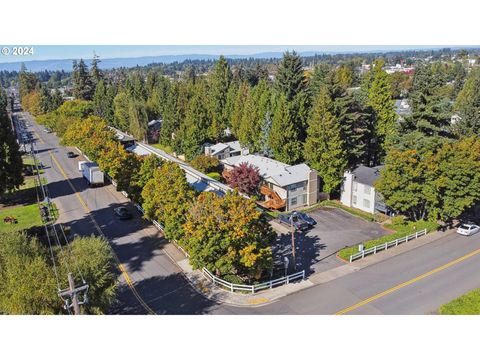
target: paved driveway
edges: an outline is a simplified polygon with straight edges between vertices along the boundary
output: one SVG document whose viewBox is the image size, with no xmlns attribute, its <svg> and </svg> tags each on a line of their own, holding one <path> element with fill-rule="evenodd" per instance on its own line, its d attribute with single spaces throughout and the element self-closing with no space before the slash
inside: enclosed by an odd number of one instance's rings
<svg viewBox="0 0 480 360">
<path fill-rule="evenodd" d="M 382 228 L 379 224 L 367 221 L 336 208 L 322 208 L 313 211 L 308 214 L 318 222 L 315 226 L 304 234 L 296 232 L 295 237 L 295 243 L 297 263 L 297 271 L 305 269 L 307 273 L 324 271 L 343 264 L 342 261 L 336 258 L 336 252 L 344 247 L 354 245 L 364 241 L 380 237 L 390 232 Z M 283 231 L 274 249 L 276 265 L 280 268 L 283 257 L 291 255 L 291 235 L 288 228 L 282 225 L 276 224 L 275 228 Z M 290 272 L 293 272 L 293 265 L 290 258 Z"/>
</svg>

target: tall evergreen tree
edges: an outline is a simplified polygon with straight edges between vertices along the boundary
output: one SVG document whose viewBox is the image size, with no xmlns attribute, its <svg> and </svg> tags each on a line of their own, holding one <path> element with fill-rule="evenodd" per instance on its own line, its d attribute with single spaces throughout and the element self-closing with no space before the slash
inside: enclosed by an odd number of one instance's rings
<svg viewBox="0 0 480 360">
<path fill-rule="evenodd" d="M 242 83 L 237 90 L 233 106 L 230 121 L 231 131 L 238 139 L 239 135 L 239 131 L 241 124 L 245 107 L 245 102 L 251 89 L 248 83 Z"/>
<path fill-rule="evenodd" d="M 91 100 L 95 89 L 91 77 L 89 73 L 88 68 L 82 59 L 78 62 L 73 60 L 73 70 L 72 74 L 73 90 L 73 94 L 76 99 L 83 100 Z"/>
<path fill-rule="evenodd" d="M 412 90 L 409 97 L 409 101 L 412 109 L 412 115 L 406 119 L 404 126 L 404 130 L 409 131 L 416 130 L 427 136 L 444 135 L 448 130 L 450 123 L 450 117 L 451 109 L 450 100 L 442 92 L 445 82 L 444 74 L 432 65 L 419 64 L 416 68 L 413 80 Z"/>
<path fill-rule="evenodd" d="M 323 62 L 315 66 L 313 74 L 309 82 L 309 88 L 312 98 L 316 98 L 316 96 L 319 92 L 321 87 L 325 85 L 328 81 L 329 74 L 331 73 L 332 69 L 330 65 Z"/>
<path fill-rule="evenodd" d="M 110 125 L 114 125 L 113 121 L 114 119 L 114 99 L 112 91 L 110 91 L 110 86 L 106 86 L 104 80 L 100 80 L 97 85 L 95 91 L 93 99 L 94 107 L 94 114 L 106 120 Z"/>
<path fill-rule="evenodd" d="M 278 93 L 283 94 L 288 102 L 291 102 L 300 93 L 306 90 L 306 82 L 303 71 L 303 67 L 301 59 L 294 51 L 291 53 L 287 51 L 283 56 L 282 60 L 279 66 L 275 81 L 275 86 Z"/>
<path fill-rule="evenodd" d="M 376 61 L 373 70 L 371 85 L 368 90 L 368 106 L 370 106 L 373 111 L 375 118 L 375 134 L 377 147 L 376 162 L 380 162 L 385 155 L 387 148 L 392 144 L 395 133 L 396 122 L 397 116 L 394 109 L 393 93 L 389 76 L 382 68 L 385 62 L 381 61 Z"/>
<path fill-rule="evenodd" d="M 129 132 L 138 140 L 145 141 L 146 139 L 148 124 L 148 119 L 146 110 L 145 105 L 142 101 L 138 100 L 130 100 L 128 113 L 129 117 Z"/>
<path fill-rule="evenodd" d="M 13 130 L 10 119 L 6 110 L 8 101 L 6 93 L 4 91 L 0 91 L 0 196 L 9 191 L 19 187 L 23 182 L 23 174 L 22 176 L 23 165 L 18 143 L 16 141 L 16 137 Z"/>
<path fill-rule="evenodd" d="M 278 99 L 275 105 L 272 128 L 270 135 L 270 145 L 277 159 L 294 164 L 302 161 L 303 143 L 306 136 L 306 132 L 308 112 L 308 96 L 306 90 L 306 82 L 303 71 L 303 66 L 300 57 L 294 52 L 292 53 L 286 52 L 279 66 L 275 82 L 276 96 Z"/>
<path fill-rule="evenodd" d="M 343 178 L 343 174 L 348 164 L 347 156 L 344 143 L 341 136 L 341 125 L 338 118 L 333 114 L 334 106 L 326 87 L 322 87 L 314 104 L 309 121 L 309 126 L 307 132 L 307 138 L 305 144 L 304 156 L 308 164 L 317 171 L 322 180 L 324 192 L 331 194 L 338 190 Z"/>
<path fill-rule="evenodd" d="M 303 144 L 300 140 L 300 131 L 294 118 L 291 104 L 288 103 L 286 98 L 284 95 L 280 95 L 277 101 L 273 118 L 271 132 L 270 130 L 269 144 L 277 160 L 290 164 L 296 164 L 302 161 Z"/>
<path fill-rule="evenodd" d="M 206 107 L 205 94 L 205 84 L 199 81 L 195 84 L 194 93 L 189 103 L 189 106 L 184 121 L 181 125 L 179 135 L 181 150 L 187 159 L 191 160 L 201 153 L 201 147 L 209 138 L 208 130 L 210 126 L 210 118 Z"/>
<path fill-rule="evenodd" d="M 458 113 L 461 118 L 454 126 L 456 133 L 463 136 L 476 135 L 480 135 L 480 69 L 473 69 L 469 75 L 465 83 L 456 100 L 454 108 Z"/>
<path fill-rule="evenodd" d="M 226 116 L 226 106 L 228 89 L 232 80 L 232 73 L 229 65 L 226 59 L 221 55 L 219 59 L 216 63 L 210 79 L 210 87 L 209 91 L 210 95 L 210 108 L 212 120 L 209 132 L 209 137 L 214 140 L 220 140 L 223 134 L 223 130 L 227 128 L 228 124 L 228 120 Z"/>
<path fill-rule="evenodd" d="M 115 127 L 123 131 L 127 131 L 130 123 L 129 110 L 130 104 L 130 100 L 128 94 L 124 92 L 120 92 L 115 96 L 114 101 L 114 123 Z"/>
<path fill-rule="evenodd" d="M 91 64 L 90 75 L 92 83 L 92 87 L 93 85 L 94 89 L 101 79 L 102 79 L 103 75 L 98 65 L 101 62 L 98 55 L 94 54 Z"/>
</svg>

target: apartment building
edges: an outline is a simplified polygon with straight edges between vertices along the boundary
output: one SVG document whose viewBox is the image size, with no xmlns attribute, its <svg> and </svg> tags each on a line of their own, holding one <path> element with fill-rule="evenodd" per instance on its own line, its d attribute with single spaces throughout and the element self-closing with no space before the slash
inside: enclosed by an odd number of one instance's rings
<svg viewBox="0 0 480 360">
<path fill-rule="evenodd" d="M 229 171 L 242 163 L 246 163 L 257 167 L 262 178 L 262 183 L 260 189 L 260 193 L 266 198 L 258 203 L 264 207 L 276 210 L 284 210 L 289 211 L 298 208 L 315 204 L 318 200 L 319 196 L 319 184 L 317 172 L 305 164 L 289 165 L 263 156 L 250 154 L 230 157 L 220 160 L 224 166 L 224 176 L 228 176 Z"/>
<path fill-rule="evenodd" d="M 383 201 L 383 197 L 376 190 L 374 184 L 379 177 L 382 166 L 373 167 L 369 167 L 361 165 L 356 168 L 352 171 L 346 171 L 344 174 L 344 180 L 341 191 L 341 201 L 345 206 L 356 208 L 372 214 L 378 211 L 385 213 L 389 212 Z"/>
</svg>

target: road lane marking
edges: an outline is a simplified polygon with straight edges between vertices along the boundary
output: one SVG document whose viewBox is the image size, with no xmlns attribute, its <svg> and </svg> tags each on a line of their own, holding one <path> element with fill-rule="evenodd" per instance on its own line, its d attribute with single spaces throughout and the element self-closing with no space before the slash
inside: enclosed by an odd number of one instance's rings
<svg viewBox="0 0 480 360">
<path fill-rule="evenodd" d="M 91 213 L 91 210 L 80 195 L 66 174 L 63 168 L 52 152 L 49 149 L 49 153 L 53 161 L 54 161 L 61 173 L 68 183 L 91 220 L 100 235 L 107 239 L 107 238 L 96 221 Z M 111 245 L 110 247 L 113 255 L 117 263 L 118 267 L 122 274 L 127 284 L 131 290 L 133 294 L 139 302 L 150 315 L 156 315 L 156 312 L 142 299 L 140 295 L 137 291 L 132 280 L 131 279 L 124 266 L 120 261 L 117 255 Z"/>
<path fill-rule="evenodd" d="M 340 315 L 345 314 L 361 307 L 373 301 L 383 297 L 392 293 L 398 290 L 421 280 L 436 273 L 446 269 L 461 262 L 466 260 L 480 253 L 480 248 L 461 257 L 449 262 L 430 271 L 395 286 L 360 302 L 337 312 L 335 315 Z"/>
</svg>

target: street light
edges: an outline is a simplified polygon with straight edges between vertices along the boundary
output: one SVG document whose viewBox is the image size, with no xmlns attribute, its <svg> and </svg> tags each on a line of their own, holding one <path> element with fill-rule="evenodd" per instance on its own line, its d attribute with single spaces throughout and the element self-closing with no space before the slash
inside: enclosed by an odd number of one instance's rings
<svg viewBox="0 0 480 360">
<path fill-rule="evenodd" d="M 292 251 L 293 265 L 295 271 L 296 269 L 296 265 L 295 246 L 295 234 L 294 221 L 297 221 L 297 214 L 295 210 L 291 215 L 290 217 L 291 227 L 291 235 Z"/>
</svg>

